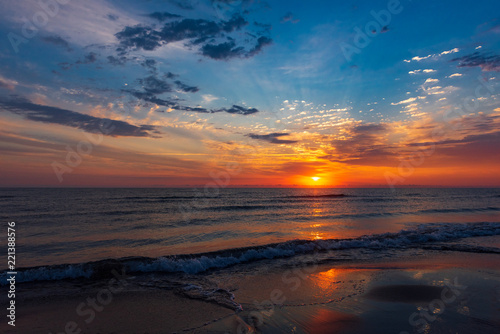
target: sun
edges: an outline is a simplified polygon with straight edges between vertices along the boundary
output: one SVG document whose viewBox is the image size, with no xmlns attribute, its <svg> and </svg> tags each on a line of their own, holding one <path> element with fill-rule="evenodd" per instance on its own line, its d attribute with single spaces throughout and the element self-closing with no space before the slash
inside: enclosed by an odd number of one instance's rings
<svg viewBox="0 0 500 334">
<path fill-rule="evenodd" d="M 311 177 L 312 180 L 316 181 L 320 180 L 320 177 Z"/>
</svg>

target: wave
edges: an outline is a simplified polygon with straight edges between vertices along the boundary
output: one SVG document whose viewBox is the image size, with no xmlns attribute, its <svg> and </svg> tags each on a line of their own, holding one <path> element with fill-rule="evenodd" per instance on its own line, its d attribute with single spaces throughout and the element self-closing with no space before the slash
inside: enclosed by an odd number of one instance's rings
<svg viewBox="0 0 500 334">
<path fill-rule="evenodd" d="M 111 198 L 119 202 L 127 201 L 142 202 L 161 202 L 171 200 L 193 200 L 198 198 L 200 198 L 193 195 L 194 196 L 131 196 L 121 197 Z"/>
<path fill-rule="evenodd" d="M 471 208 L 451 209 L 430 209 L 417 211 L 420 213 L 460 213 L 473 212 L 494 211 L 500 211 L 500 208 L 496 207 L 487 207 L 483 208 Z"/>
<path fill-rule="evenodd" d="M 284 198 L 334 198 L 351 197 L 355 197 L 354 195 L 338 194 L 325 194 L 323 195 L 301 195 L 287 196 Z"/>
<path fill-rule="evenodd" d="M 0 195 L 0 199 L 7 199 L 14 198 L 17 196 L 11 195 Z"/>
<path fill-rule="evenodd" d="M 451 241 L 471 237 L 500 235 L 500 223 L 471 223 L 465 224 L 441 223 L 420 225 L 415 228 L 392 233 L 369 235 L 351 239 L 307 240 L 296 240 L 260 246 L 224 250 L 215 252 L 161 257 L 157 258 L 139 257 L 106 260 L 77 264 L 69 264 L 19 269 L 16 278 L 16 282 L 25 282 L 82 278 L 102 278 L 111 277 L 112 270 L 123 271 L 130 273 L 142 273 L 153 272 L 197 274 L 214 269 L 225 268 L 233 265 L 266 259 L 280 258 L 316 252 L 353 249 L 360 249 L 383 250 L 389 248 L 404 249 L 410 247 L 430 247 L 434 243 Z M 7 285 L 8 272 L 4 271 L 0 275 L 0 285 Z M 449 250 L 462 251 L 459 246 L 448 245 L 440 246 L 442 250 Z M 488 252 L 497 253 L 497 249 L 488 249 Z M 477 248 L 477 252 L 486 252 L 486 250 Z M 466 251 L 475 251 L 470 246 Z"/>
<path fill-rule="evenodd" d="M 223 206 L 209 207 L 203 208 L 203 210 L 210 211 L 231 211 L 250 210 L 265 210 L 281 208 L 283 206 L 275 206 L 271 207 L 262 205 L 232 205 L 228 206 Z"/>
</svg>

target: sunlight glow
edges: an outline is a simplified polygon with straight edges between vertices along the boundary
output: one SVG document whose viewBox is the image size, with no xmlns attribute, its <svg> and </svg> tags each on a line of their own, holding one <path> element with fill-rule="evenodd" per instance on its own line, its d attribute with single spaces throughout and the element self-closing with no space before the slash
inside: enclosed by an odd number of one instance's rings
<svg viewBox="0 0 500 334">
<path fill-rule="evenodd" d="M 321 177 L 311 177 L 314 181 L 318 181 L 320 178 Z"/>
</svg>

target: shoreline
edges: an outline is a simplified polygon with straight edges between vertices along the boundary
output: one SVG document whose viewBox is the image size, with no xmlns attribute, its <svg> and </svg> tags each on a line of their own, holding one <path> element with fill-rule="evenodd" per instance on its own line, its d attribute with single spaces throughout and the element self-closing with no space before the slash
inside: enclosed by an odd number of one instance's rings
<svg viewBox="0 0 500 334">
<path fill-rule="evenodd" d="M 500 306 L 500 257 L 496 254 L 476 254 L 427 252 L 423 255 L 382 261 L 366 261 L 346 263 L 332 263 L 297 267 L 264 269 L 253 273 L 240 272 L 238 268 L 216 271 L 198 277 L 200 285 L 216 281 L 216 293 L 208 297 L 194 293 L 192 288 L 163 288 L 158 284 L 129 285 L 114 295 L 107 304 L 95 310 L 95 316 L 90 322 L 90 307 L 77 309 L 78 305 L 93 297 L 99 301 L 99 292 L 106 288 L 106 281 L 86 281 L 70 294 L 63 290 L 50 292 L 59 286 L 62 290 L 66 283 L 31 283 L 31 289 L 47 289 L 48 296 L 23 300 L 20 292 L 15 330 L 2 324 L 2 333 L 173 333 L 272 333 L 294 329 L 296 333 L 373 333 L 373 325 L 382 333 L 418 333 L 421 328 L 437 333 L 458 321 L 462 326 L 456 330 L 479 329 L 484 333 L 494 333 L 500 321 L 498 314 Z M 234 303 L 242 307 L 242 312 L 232 309 L 230 293 L 234 295 Z M 422 313 L 430 304 L 436 313 Z M 165 275 L 153 274 L 155 278 L 162 279 Z M 130 277 L 131 284 L 141 277 Z M 442 293 L 446 286 L 450 291 Z M 100 302 L 106 301 L 103 294 Z M 144 277 L 146 284 L 150 277 Z"/>
</svg>

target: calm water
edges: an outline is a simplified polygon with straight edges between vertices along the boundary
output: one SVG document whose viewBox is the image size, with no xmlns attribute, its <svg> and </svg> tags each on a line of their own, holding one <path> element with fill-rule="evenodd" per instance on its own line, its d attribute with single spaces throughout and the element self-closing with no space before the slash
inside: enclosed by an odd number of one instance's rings
<svg viewBox="0 0 500 334">
<path fill-rule="evenodd" d="M 171 271 L 182 270 L 196 271 L 264 258 L 290 256 L 320 247 L 333 250 L 386 247 L 404 247 L 439 242 L 453 243 L 465 238 L 500 235 L 500 189 L 350 189 L 222 189 L 217 197 L 207 197 L 197 189 L 1 189 L 0 194 L 0 211 L 4 230 L 8 221 L 15 221 L 17 233 L 17 268 L 64 264 L 77 264 L 106 259 L 118 259 L 135 256 L 148 258 L 147 264 L 135 262 L 134 269 Z M 224 250 L 215 257 L 199 256 L 175 258 L 168 256 L 183 254 L 198 254 Z M 481 247 L 500 247 L 486 238 L 490 244 L 484 243 Z M 68 271 L 67 275 L 84 275 L 80 272 Z M 278 244 L 263 249 L 256 246 Z M 233 250 L 242 247 L 250 247 L 245 250 Z M 313 242 L 295 241 L 290 240 L 308 240 Z"/>
</svg>

